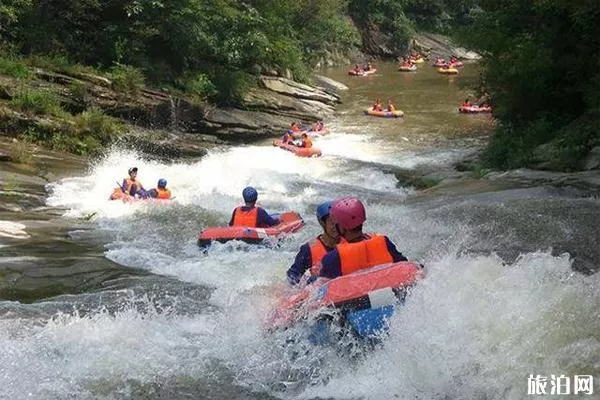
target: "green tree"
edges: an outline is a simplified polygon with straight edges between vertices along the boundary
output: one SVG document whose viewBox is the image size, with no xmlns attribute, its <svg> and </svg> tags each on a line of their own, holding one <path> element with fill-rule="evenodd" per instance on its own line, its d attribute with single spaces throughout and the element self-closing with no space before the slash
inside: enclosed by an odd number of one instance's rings
<svg viewBox="0 0 600 400">
<path fill-rule="evenodd" d="M 600 78 L 600 58 L 597 53 L 600 46 L 600 26 L 597 22 L 600 15 L 600 3 L 594 0 L 567 2 L 556 0 L 481 0 L 481 10 L 475 17 L 474 24 L 461 35 L 463 43 L 484 55 L 483 64 L 484 68 L 483 79 L 492 96 L 495 113 L 501 124 L 489 152 L 491 162 L 502 167 L 511 167 L 528 163 L 535 146 L 556 139 L 564 149 L 564 154 L 573 154 L 573 148 L 579 149 L 579 156 L 585 153 L 598 137 Z"/>
</svg>

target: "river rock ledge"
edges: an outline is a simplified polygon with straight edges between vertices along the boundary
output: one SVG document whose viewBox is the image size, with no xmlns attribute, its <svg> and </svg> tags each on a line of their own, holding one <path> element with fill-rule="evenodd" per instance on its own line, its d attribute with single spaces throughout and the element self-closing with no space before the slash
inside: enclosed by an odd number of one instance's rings
<svg viewBox="0 0 600 400">
<path fill-rule="evenodd" d="M 242 105 L 234 107 L 218 107 L 207 102 L 197 101 L 173 94 L 166 90 L 141 88 L 133 93 L 125 93 L 114 90 L 111 80 L 104 77 L 80 73 L 60 73 L 34 68 L 35 79 L 30 85 L 36 88 L 43 88 L 54 92 L 60 99 L 63 106 L 72 112 L 79 112 L 90 106 L 99 107 L 107 114 L 143 128 L 167 130 L 188 134 L 213 135 L 225 140 L 244 141 L 278 135 L 294 121 L 312 122 L 325 118 L 333 113 L 335 105 L 341 102 L 337 91 L 344 86 L 340 84 L 336 89 L 335 85 L 313 86 L 299 83 L 283 77 L 262 75 L 258 77 L 258 85 L 247 92 L 244 96 Z M 9 100 L 19 92 L 22 83 L 0 75 L 0 99 Z M 71 92 L 72 87 L 85 88 L 85 99 Z M 12 113 L 4 112 L 5 118 Z"/>
</svg>

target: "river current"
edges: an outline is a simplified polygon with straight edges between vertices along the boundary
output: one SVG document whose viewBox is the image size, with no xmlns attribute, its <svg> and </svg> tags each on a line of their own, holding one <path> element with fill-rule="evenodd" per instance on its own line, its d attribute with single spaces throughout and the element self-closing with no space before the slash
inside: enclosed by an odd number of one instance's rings
<svg viewBox="0 0 600 400">
<path fill-rule="evenodd" d="M 134 150 L 115 148 L 83 173 L 48 184 L 48 205 L 64 208 L 64 219 L 92 216 L 89 228 L 69 232 L 71 239 L 100 246 L 106 258 L 132 271 L 130 276 L 102 281 L 93 290 L 43 299 L 33 303 L 0 302 L 0 399 L 266 399 L 527 399 L 528 375 L 595 375 L 596 393 L 600 393 L 600 274 L 585 275 L 572 270 L 573 257 L 582 255 L 597 263 L 600 200 L 592 195 L 542 187 L 424 196 L 413 188 L 400 186 L 391 170 L 447 170 L 460 159 L 481 148 L 493 122 L 487 115 L 459 115 L 456 109 L 476 79 L 476 65 L 467 65 L 458 77 L 441 76 L 425 64 L 417 73 L 401 74 L 390 64 L 382 64 L 374 77 L 349 78 L 342 69 L 326 72 L 350 87 L 329 126 L 334 133 L 315 142 L 325 156 L 307 160 L 264 143 L 215 149 L 200 161 L 165 163 L 141 158 Z M 312 346 L 302 341 L 289 342 L 290 333 L 266 334 L 263 319 L 286 286 L 285 274 L 300 245 L 320 232 L 313 213 L 319 202 L 351 194 L 362 199 L 367 205 L 367 230 L 387 234 L 409 259 L 426 264 L 426 275 L 391 321 L 390 335 L 378 346 L 350 357 L 334 348 Z M 306 227 L 274 249 L 234 243 L 216 244 L 204 255 L 196 245 L 196 235 L 203 227 L 226 224 L 246 184 L 258 188 L 260 204 L 269 211 L 297 210 L 304 216 Z M 105 199 L 130 166 L 138 166 L 140 179 L 147 187 L 165 177 L 176 198 L 171 204 L 125 204 Z M 376 97 L 391 98 L 406 114 L 405 120 L 377 119 L 361 114 Z"/>
</svg>

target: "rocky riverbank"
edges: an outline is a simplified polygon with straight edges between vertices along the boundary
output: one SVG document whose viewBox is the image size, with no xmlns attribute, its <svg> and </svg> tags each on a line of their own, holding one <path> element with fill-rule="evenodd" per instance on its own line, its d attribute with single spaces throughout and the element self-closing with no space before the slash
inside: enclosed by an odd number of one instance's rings
<svg viewBox="0 0 600 400">
<path fill-rule="evenodd" d="M 227 142 L 247 142 L 261 138 L 277 136 L 294 121 L 312 122 L 329 117 L 339 102 L 339 91 L 347 89 L 344 85 L 324 77 L 318 77 L 314 80 L 323 86 L 305 85 L 280 76 L 259 76 L 257 87 L 248 90 L 241 105 L 237 107 L 219 107 L 203 101 L 171 93 L 167 90 L 152 89 L 143 87 L 126 90 L 116 89 L 114 82 L 105 77 L 87 73 L 71 72 L 56 72 L 32 67 L 30 80 L 25 80 L 0 74 L 0 134 L 11 137 L 20 137 L 24 132 L 41 131 L 51 135 L 65 130 L 65 123 L 61 118 L 46 112 L 37 112 L 11 106 L 16 98 L 33 91 L 48 93 L 59 101 L 61 107 L 74 115 L 93 108 L 124 123 L 118 135 L 118 140 L 151 154 L 172 158 L 183 156 L 199 157 L 205 154 L 206 148 Z"/>
</svg>

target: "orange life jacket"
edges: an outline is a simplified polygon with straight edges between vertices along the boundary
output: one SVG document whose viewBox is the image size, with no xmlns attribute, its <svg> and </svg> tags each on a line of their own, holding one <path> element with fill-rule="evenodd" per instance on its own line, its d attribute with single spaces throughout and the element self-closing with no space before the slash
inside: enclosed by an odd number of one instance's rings
<svg viewBox="0 0 600 400">
<path fill-rule="evenodd" d="M 241 206 L 235 209 L 234 213 L 233 224 L 232 226 L 255 227 L 257 227 L 258 215 L 258 208 L 254 207 L 247 211 L 242 210 Z"/>
<path fill-rule="evenodd" d="M 156 188 L 157 195 L 156 198 L 159 199 L 170 199 L 171 197 L 171 192 L 169 189 L 163 188 Z"/>
<path fill-rule="evenodd" d="M 133 185 L 135 185 L 137 190 L 143 189 L 143 186 L 140 181 L 136 179 L 135 181 L 129 178 L 127 178 L 125 179 L 126 183 L 125 193 L 129 194 Z"/>
<path fill-rule="evenodd" d="M 395 110 L 395 106 L 392 104 L 390 104 L 389 106 L 388 104 L 387 111 L 392 112 L 396 111 Z"/>
<path fill-rule="evenodd" d="M 329 251 L 318 237 L 313 241 L 309 242 L 309 248 L 311 256 L 311 261 L 312 265 L 310 269 L 311 275 L 318 276 L 322 267 L 321 262 L 323 258 Z M 340 244 L 347 243 L 343 237 L 340 237 Z"/>
<path fill-rule="evenodd" d="M 309 243 L 309 247 L 311 258 L 312 267 L 321 262 L 322 258 L 326 255 L 329 250 L 326 248 L 322 241 L 317 238 Z"/>
<path fill-rule="evenodd" d="M 374 104 L 372 108 L 375 111 L 382 111 L 382 106 L 379 104 Z"/>
<path fill-rule="evenodd" d="M 312 145 L 312 141 L 308 138 L 307 138 L 303 140 L 303 147 L 306 148 L 311 148 L 313 144 Z"/>
<path fill-rule="evenodd" d="M 372 235 L 367 239 L 359 242 L 349 243 L 344 243 L 337 246 L 340 258 L 341 268 L 342 275 L 346 275 L 361 269 L 369 268 L 374 266 L 393 262 L 393 258 L 387 248 L 385 236 L 381 235 Z"/>
</svg>

